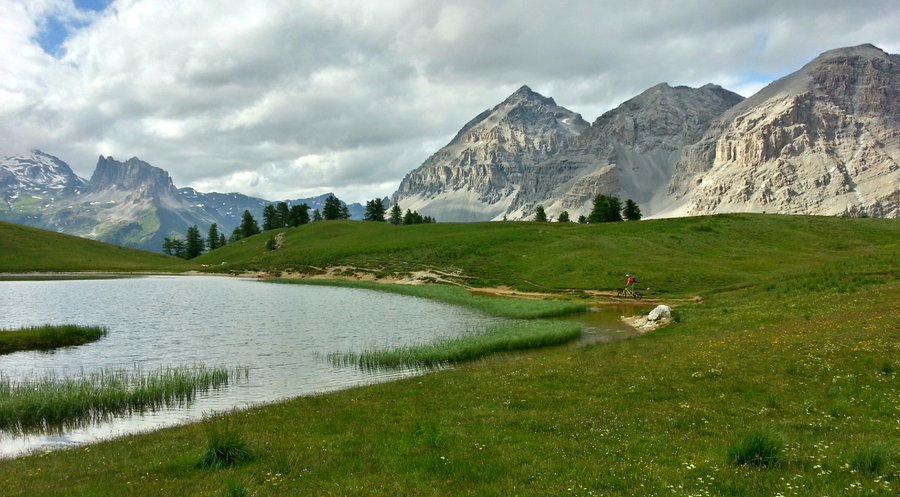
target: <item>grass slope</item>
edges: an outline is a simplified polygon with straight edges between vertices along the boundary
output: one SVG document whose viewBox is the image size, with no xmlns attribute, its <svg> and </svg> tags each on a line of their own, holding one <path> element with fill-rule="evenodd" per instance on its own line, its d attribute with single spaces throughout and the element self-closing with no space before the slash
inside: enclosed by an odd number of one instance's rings
<svg viewBox="0 0 900 497">
<path fill-rule="evenodd" d="M 703 302 L 679 306 L 677 323 L 635 339 L 589 347 L 563 346 L 490 359 L 420 377 L 290 401 L 234 413 L 195 424 L 64 451 L 0 461 L 0 486 L 6 495 L 536 495 L 674 496 L 845 495 L 896 496 L 900 490 L 900 433 L 897 422 L 900 399 L 900 240 L 897 221 L 747 216 L 726 216 L 594 227 L 588 226 L 483 225 L 387 231 L 395 228 L 342 223 L 289 231 L 285 252 L 266 254 L 248 245 L 264 244 L 264 236 L 232 248 L 231 260 L 250 265 L 299 263 L 300 245 L 316 261 L 413 261 L 417 264 L 455 265 L 484 281 L 521 284 L 525 280 L 550 287 L 594 287 L 605 278 L 617 283 L 621 266 L 652 277 L 669 292 L 704 294 Z M 232 432 L 256 457 L 230 469 L 211 470 L 198 467 L 210 432 Z M 499 258 L 502 248 L 522 250 L 542 264 L 521 265 L 516 253 Z M 408 249 L 416 237 L 432 247 L 417 261 Z M 469 235 L 485 244 L 480 257 L 468 258 Z M 761 459 L 751 452 L 761 445 L 765 464 L 734 464 Z M 586 257 L 600 247 L 617 248 L 607 256 Z M 658 248 L 658 252 L 621 250 L 628 245 Z M 570 273 L 562 270 L 566 264 L 591 266 Z M 332 234 L 331 243 L 312 239 L 316 233 Z M 560 248 L 575 251 L 576 260 L 560 256 Z M 237 259 L 241 249 L 256 260 Z M 427 242 L 421 232 L 444 240 Z"/>
<path fill-rule="evenodd" d="M 329 266 L 346 265 L 365 268 L 382 275 L 432 268 L 447 272 L 460 271 L 473 286 L 509 285 L 528 290 L 591 289 L 619 289 L 624 283 L 624 273 L 639 274 L 641 288 L 651 287 L 653 295 L 688 295 L 749 285 L 777 273 L 784 278 L 873 256 L 896 256 L 900 224 L 894 220 L 748 215 L 716 216 L 595 225 L 511 222 L 503 223 L 436 224 L 401 226 L 361 222 L 327 222 L 268 232 L 225 247 L 199 258 L 198 262 L 233 270 L 310 271 Z M 284 248 L 266 252 L 265 241 L 278 232 L 285 232 Z"/>
<path fill-rule="evenodd" d="M 138 271 L 184 271 L 195 267 L 192 263 L 166 255 L 132 249 L 11 223 L 0 222 L 0 272 L 60 272 L 115 271 L 129 272 Z"/>
</svg>

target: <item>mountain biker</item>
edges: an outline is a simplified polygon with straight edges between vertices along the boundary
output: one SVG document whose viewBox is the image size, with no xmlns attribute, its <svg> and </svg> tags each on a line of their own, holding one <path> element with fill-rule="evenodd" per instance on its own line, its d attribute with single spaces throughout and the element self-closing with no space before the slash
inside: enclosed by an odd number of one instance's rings
<svg viewBox="0 0 900 497">
<path fill-rule="evenodd" d="M 624 291 L 627 294 L 634 295 L 634 286 L 637 280 L 635 276 L 628 274 L 626 274 L 627 279 Z"/>
</svg>

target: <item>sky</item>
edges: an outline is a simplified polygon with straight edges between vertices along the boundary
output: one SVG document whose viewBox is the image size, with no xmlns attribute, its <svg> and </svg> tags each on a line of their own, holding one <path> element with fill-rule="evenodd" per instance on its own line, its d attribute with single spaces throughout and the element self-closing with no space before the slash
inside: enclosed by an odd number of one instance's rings
<svg viewBox="0 0 900 497">
<path fill-rule="evenodd" d="M 89 178 L 101 154 L 123 161 L 134 156 L 168 171 L 177 187 L 190 186 L 204 192 L 239 192 L 273 201 L 309 197 L 331 191 L 348 203 L 392 195 L 405 175 L 445 144 L 474 116 L 496 105 L 524 84 L 591 121 L 658 82 L 696 87 L 713 82 L 747 97 L 827 50 L 870 42 L 888 53 L 900 53 L 900 3 L 896 0 L 559 0 L 337 0 L 0 0 L 0 156 L 25 154 L 36 148 L 65 160 L 82 177 Z"/>
</svg>

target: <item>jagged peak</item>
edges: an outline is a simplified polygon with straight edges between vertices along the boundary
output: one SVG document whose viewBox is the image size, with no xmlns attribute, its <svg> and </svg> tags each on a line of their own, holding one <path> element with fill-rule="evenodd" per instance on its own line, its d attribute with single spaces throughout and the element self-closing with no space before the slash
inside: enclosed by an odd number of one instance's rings
<svg viewBox="0 0 900 497">
<path fill-rule="evenodd" d="M 512 104 L 527 101 L 537 101 L 547 105 L 556 106 L 555 100 L 551 97 L 546 97 L 534 91 L 527 85 L 523 85 L 506 99 L 501 105 L 506 104 Z"/>
</svg>

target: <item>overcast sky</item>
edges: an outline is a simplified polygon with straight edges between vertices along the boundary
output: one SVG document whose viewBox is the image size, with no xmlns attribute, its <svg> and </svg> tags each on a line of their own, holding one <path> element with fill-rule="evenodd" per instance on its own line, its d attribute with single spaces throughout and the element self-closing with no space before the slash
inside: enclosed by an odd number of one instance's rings
<svg viewBox="0 0 900 497">
<path fill-rule="evenodd" d="M 35 147 L 67 161 L 80 176 L 89 178 L 100 154 L 123 160 L 135 156 L 170 172 L 177 187 L 192 186 L 202 191 L 239 192 L 272 200 L 306 197 L 331 191 L 344 201 L 355 202 L 392 194 L 405 175 L 447 142 L 472 117 L 498 103 L 524 84 L 590 120 L 657 83 L 697 86 L 712 82 L 747 96 L 773 80 L 794 71 L 825 50 L 870 42 L 890 53 L 900 53 L 900 3 L 896 0 L 670 0 L 561 0 L 419 0 L 0 0 L 0 156 L 24 154 Z"/>
</svg>

